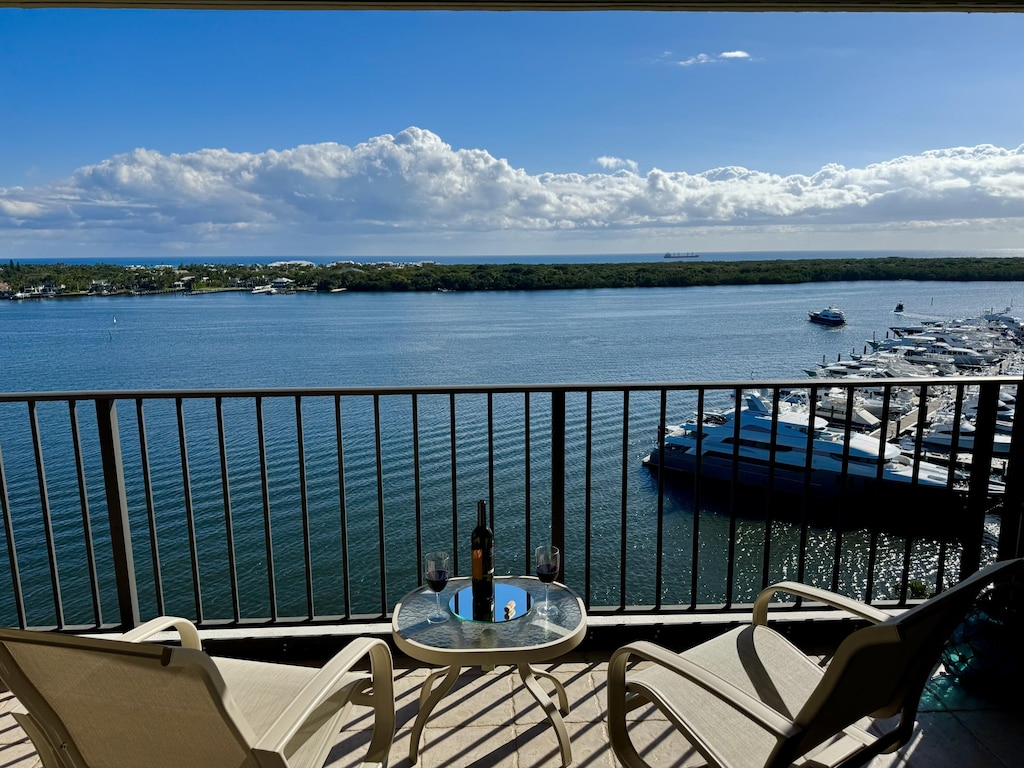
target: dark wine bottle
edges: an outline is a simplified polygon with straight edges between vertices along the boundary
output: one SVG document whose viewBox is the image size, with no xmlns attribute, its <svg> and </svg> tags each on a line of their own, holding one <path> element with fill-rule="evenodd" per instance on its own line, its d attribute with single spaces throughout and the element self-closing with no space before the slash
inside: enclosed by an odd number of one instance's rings
<svg viewBox="0 0 1024 768">
<path fill-rule="evenodd" d="M 493 578 L 494 574 L 493 553 L 493 534 L 487 523 L 486 502 L 480 499 L 477 506 L 477 524 L 472 533 L 472 618 L 477 621 L 494 621 L 494 592 Z"/>
</svg>

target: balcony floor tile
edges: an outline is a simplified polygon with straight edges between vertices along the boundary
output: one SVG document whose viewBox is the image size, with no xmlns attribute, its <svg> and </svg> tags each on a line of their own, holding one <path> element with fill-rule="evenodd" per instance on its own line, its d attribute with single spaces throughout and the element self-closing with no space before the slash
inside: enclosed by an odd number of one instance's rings
<svg viewBox="0 0 1024 768">
<path fill-rule="evenodd" d="M 561 761 L 555 732 L 532 697 L 525 690 L 514 667 L 501 667 L 492 670 L 466 669 L 453 691 L 441 701 L 424 729 L 417 768 L 560 768 Z M 950 688 L 948 680 L 937 679 L 929 688 L 918 719 L 918 730 L 911 743 L 896 755 L 881 756 L 868 764 L 868 768 L 1015 768 L 1024 752 L 1024 707 L 998 705 Z M 555 675 L 566 689 L 571 711 L 565 719 L 572 745 L 574 768 L 617 768 L 617 762 L 608 744 L 606 721 L 606 663 L 570 661 L 537 667 Z M 635 742 L 651 765 L 660 767 L 695 768 L 704 762 L 654 708 L 641 708 L 632 713 Z M 413 768 L 408 757 L 412 729 L 418 710 L 418 694 L 430 670 L 422 667 L 403 667 L 399 658 L 395 676 L 397 717 L 397 731 L 391 753 L 391 768 Z M 30 742 L 8 713 L 14 700 L 9 693 L 0 693 L 0 764 L 6 768 L 37 768 L 41 766 Z M 369 739 L 369 715 L 356 710 L 327 764 L 332 768 L 356 767 Z M 541 685 L 550 691 L 550 684 L 542 680 Z"/>
</svg>

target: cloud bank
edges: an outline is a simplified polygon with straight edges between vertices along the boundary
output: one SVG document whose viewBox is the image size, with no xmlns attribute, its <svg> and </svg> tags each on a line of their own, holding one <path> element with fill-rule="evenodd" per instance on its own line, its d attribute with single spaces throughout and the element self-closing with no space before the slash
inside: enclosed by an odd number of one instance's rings
<svg viewBox="0 0 1024 768">
<path fill-rule="evenodd" d="M 780 175 L 739 167 L 716 168 L 697 173 L 654 168 L 642 173 L 634 162 L 606 155 L 596 161 L 601 173 L 528 173 L 482 149 L 454 149 L 431 131 L 411 127 L 395 135 L 380 135 L 353 147 L 329 142 L 252 154 L 216 149 L 169 155 L 141 148 L 76 170 L 70 178 L 41 187 L 0 187 L 0 241 L 13 256 L 49 243 L 72 247 L 92 245 L 230 252 L 301 252 L 279 244 L 317 238 L 320 243 L 383 236 L 475 238 L 479 241 L 535 235 L 641 236 L 646 233 L 682 237 L 689 231 L 743 233 L 826 230 L 844 231 L 984 229 L 990 227 L 1019 233 L 1024 225 L 1024 145 L 1011 149 L 985 145 L 934 150 L 853 169 L 830 163 L 811 175 Z M 253 250 L 261 242 L 275 242 L 276 247 Z"/>
</svg>

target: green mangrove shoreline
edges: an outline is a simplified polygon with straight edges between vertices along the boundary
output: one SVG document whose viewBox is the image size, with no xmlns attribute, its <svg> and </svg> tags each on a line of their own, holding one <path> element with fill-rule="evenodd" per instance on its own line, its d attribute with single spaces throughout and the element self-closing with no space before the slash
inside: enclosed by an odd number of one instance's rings
<svg viewBox="0 0 1024 768">
<path fill-rule="evenodd" d="M 874 258 L 739 261 L 686 261 L 560 264 L 468 264 L 448 265 L 434 262 L 361 264 L 347 261 L 323 266 L 294 261 L 269 265 L 182 264 L 178 266 L 141 267 L 105 264 L 17 263 L 0 264 L 0 297 L 22 297 L 147 294 L 180 291 L 195 293 L 248 290 L 275 282 L 283 290 L 327 292 L 474 291 L 519 291 L 791 284 L 851 281 L 1024 281 L 1024 258 L 935 258 L 878 257 Z"/>
</svg>

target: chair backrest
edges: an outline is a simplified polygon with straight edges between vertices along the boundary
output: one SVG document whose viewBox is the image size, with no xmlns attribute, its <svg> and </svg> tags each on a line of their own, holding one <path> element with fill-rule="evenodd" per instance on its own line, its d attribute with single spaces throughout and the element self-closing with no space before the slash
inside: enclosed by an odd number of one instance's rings
<svg viewBox="0 0 1024 768">
<path fill-rule="evenodd" d="M 1009 575 L 1024 566 L 1024 558 L 996 563 L 979 571 L 967 579 L 911 609 L 879 624 L 866 627 L 851 634 L 840 644 L 817 688 L 795 719 L 803 731 L 796 749 L 797 755 L 811 748 L 865 716 L 888 718 L 901 713 L 901 730 L 893 742 L 899 744 L 910 735 L 919 700 L 945 643 L 956 626 L 963 620 L 982 589 L 998 578 Z"/>
<path fill-rule="evenodd" d="M 0 628 L 0 675 L 68 766 L 102 766 L 106 768 L 181 768 L 185 766 L 256 767 L 250 747 L 255 741 L 253 733 L 235 709 L 225 691 L 223 681 L 211 659 L 198 650 Z"/>
</svg>

